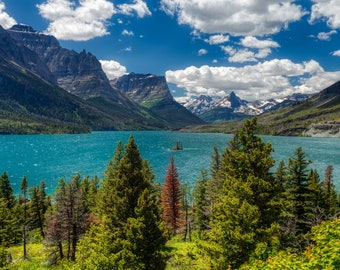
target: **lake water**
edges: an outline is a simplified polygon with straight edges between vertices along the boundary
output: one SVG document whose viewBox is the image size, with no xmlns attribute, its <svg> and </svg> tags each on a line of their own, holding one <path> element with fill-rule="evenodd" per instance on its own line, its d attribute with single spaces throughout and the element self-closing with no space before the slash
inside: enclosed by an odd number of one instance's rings
<svg viewBox="0 0 340 270">
<path fill-rule="evenodd" d="M 223 152 L 233 135 L 225 134 L 187 133 L 179 133 L 167 131 L 132 131 L 130 132 L 94 132 L 90 134 L 62 135 L 0 135 L 0 173 L 7 172 L 15 192 L 18 192 L 22 178 L 25 174 L 30 186 L 38 185 L 41 180 L 45 180 L 49 193 L 53 193 L 56 185 L 60 178 L 68 180 L 78 172 L 85 175 L 102 177 L 107 163 L 112 156 L 118 142 L 121 141 L 126 144 L 130 135 L 133 135 L 143 158 L 149 161 L 156 176 L 156 181 L 163 183 L 170 157 L 174 155 L 175 165 L 178 169 L 180 181 L 193 184 L 202 168 L 209 169 L 214 144 Z M 316 168 L 323 180 L 325 170 L 329 164 L 334 167 L 334 179 L 337 190 L 340 190 L 340 139 L 334 138 L 318 138 L 284 137 L 262 136 L 263 140 L 271 142 L 275 150 L 273 156 L 277 164 L 283 159 L 286 163 L 297 147 L 301 146 L 308 158 L 313 162 L 310 168 Z M 184 147 L 184 151 L 171 151 L 170 148 L 175 145 L 176 141 L 180 141 Z"/>
</svg>

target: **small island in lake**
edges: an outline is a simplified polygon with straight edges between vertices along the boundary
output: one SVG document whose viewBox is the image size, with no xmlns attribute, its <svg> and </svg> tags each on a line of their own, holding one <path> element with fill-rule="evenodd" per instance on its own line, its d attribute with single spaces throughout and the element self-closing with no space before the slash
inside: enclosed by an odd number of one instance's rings
<svg viewBox="0 0 340 270">
<path fill-rule="evenodd" d="M 183 146 L 182 146 L 181 142 L 177 141 L 175 146 L 174 146 L 169 150 L 183 150 Z"/>
</svg>

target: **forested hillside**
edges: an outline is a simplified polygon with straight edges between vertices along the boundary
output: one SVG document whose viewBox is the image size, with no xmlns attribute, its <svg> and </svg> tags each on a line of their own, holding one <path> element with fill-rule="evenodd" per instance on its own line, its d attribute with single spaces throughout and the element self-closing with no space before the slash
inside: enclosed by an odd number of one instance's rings
<svg viewBox="0 0 340 270">
<path fill-rule="evenodd" d="M 254 119 L 245 121 L 244 126 L 237 131 L 224 152 L 220 154 L 217 148 L 213 148 L 210 168 L 202 168 L 194 187 L 181 183 L 174 157 L 170 158 L 164 185 L 153 182 L 154 174 L 148 161 L 142 159 L 137 145 L 132 135 L 124 147 L 120 141 L 106 167 L 104 179 L 90 178 L 77 174 L 69 180 L 61 179 L 53 195 L 46 194 L 44 182 L 35 187 L 29 187 L 29 179 L 23 176 L 18 197 L 14 196 L 8 173 L 0 175 L 0 267 L 7 269 L 116 269 L 289 269 L 339 269 L 340 263 L 338 256 L 340 249 L 340 207 L 339 196 L 333 184 L 333 166 L 328 166 L 322 174 L 309 167 L 311 163 L 302 148 L 298 147 L 287 161 L 275 161 L 272 156 L 274 149 L 270 143 L 265 143 L 256 133 L 258 120 Z"/>
</svg>

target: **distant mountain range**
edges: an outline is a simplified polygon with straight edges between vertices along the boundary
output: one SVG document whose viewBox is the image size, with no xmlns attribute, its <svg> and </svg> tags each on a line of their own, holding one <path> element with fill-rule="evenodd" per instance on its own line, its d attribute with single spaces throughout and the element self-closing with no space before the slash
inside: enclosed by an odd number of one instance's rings
<svg viewBox="0 0 340 270">
<path fill-rule="evenodd" d="M 128 89 L 121 89 L 117 86 L 113 87 L 103 71 L 100 63 L 95 56 L 90 53 L 83 51 L 79 53 L 62 48 L 55 37 L 40 33 L 26 25 L 16 25 L 8 30 L 0 29 L 0 95 L 1 99 L 0 108 L 0 133 L 29 133 L 82 132 L 92 130 L 125 130 L 148 129 L 178 129 L 190 124 L 202 124 L 203 121 L 172 99 L 164 77 L 157 78 L 153 86 L 148 88 L 150 91 L 159 90 L 158 99 L 154 99 L 151 107 L 142 102 L 138 102 L 127 96 Z M 122 78 L 128 80 L 136 74 L 132 74 Z"/>
<path fill-rule="evenodd" d="M 340 137 L 340 81 L 337 82 L 318 93 L 306 99 L 287 105 L 281 103 L 282 107 L 278 109 L 267 112 L 257 116 L 258 121 L 258 133 L 263 134 L 290 136 L 303 136 L 326 137 Z M 232 133 L 241 128 L 243 121 L 239 121 L 235 122 L 226 122 L 218 124 L 210 124 L 187 128 L 182 131 L 199 132 L 215 132 Z"/>
<path fill-rule="evenodd" d="M 277 135 L 300 135 L 311 136 L 318 133 L 338 135 L 340 124 L 340 81 L 317 94 L 310 97 L 302 94 L 295 94 L 285 98 L 251 102 L 241 99 L 233 92 L 221 98 L 205 96 L 201 96 L 190 102 L 180 104 L 172 97 L 164 76 L 130 73 L 114 80 L 109 81 L 97 58 L 89 52 L 83 51 L 79 53 L 61 47 L 58 41 L 55 37 L 40 33 L 26 25 L 16 25 L 7 31 L 0 27 L 0 133 L 65 133 L 88 132 L 92 130 L 121 130 L 164 129 L 198 131 L 212 131 L 232 132 L 240 126 L 239 122 L 227 123 L 258 115 L 259 132 Z M 213 123 L 224 123 L 217 125 L 202 125 L 208 122 Z"/>
<path fill-rule="evenodd" d="M 215 123 L 239 120 L 253 116 L 261 115 L 266 112 L 275 110 L 279 108 L 287 106 L 306 99 L 312 95 L 304 94 L 294 94 L 285 98 L 264 100 L 259 100 L 251 102 L 240 99 L 233 91 L 230 94 L 222 97 L 215 97 L 202 95 L 188 102 L 180 103 L 193 113 L 198 116 L 206 122 Z"/>
</svg>

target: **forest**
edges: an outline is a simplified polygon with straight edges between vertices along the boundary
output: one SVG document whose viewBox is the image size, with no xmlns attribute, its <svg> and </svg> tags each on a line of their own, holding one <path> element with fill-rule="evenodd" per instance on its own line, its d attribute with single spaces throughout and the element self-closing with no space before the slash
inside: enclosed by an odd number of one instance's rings
<svg viewBox="0 0 340 270">
<path fill-rule="evenodd" d="M 199 172 L 194 187 L 181 183 L 174 157 L 170 157 L 164 183 L 154 182 L 155 176 L 148 161 L 143 159 L 132 134 L 125 146 L 120 141 L 106 167 L 103 179 L 89 177 L 78 174 L 68 180 L 60 179 L 54 193 L 47 195 L 44 180 L 37 186 L 29 186 L 29 179 L 23 176 L 20 187 L 20 194 L 15 196 L 8 174 L 4 171 L 0 176 L 0 269 L 149 269 L 340 269 L 340 199 L 333 182 L 333 168 L 330 164 L 322 175 L 310 168 L 311 162 L 302 148 L 298 147 L 287 161 L 276 161 L 272 158 L 273 148 L 270 143 L 265 143 L 257 133 L 257 119 L 245 120 L 243 127 L 235 133 L 223 152 L 213 146 L 210 167 Z"/>
</svg>

